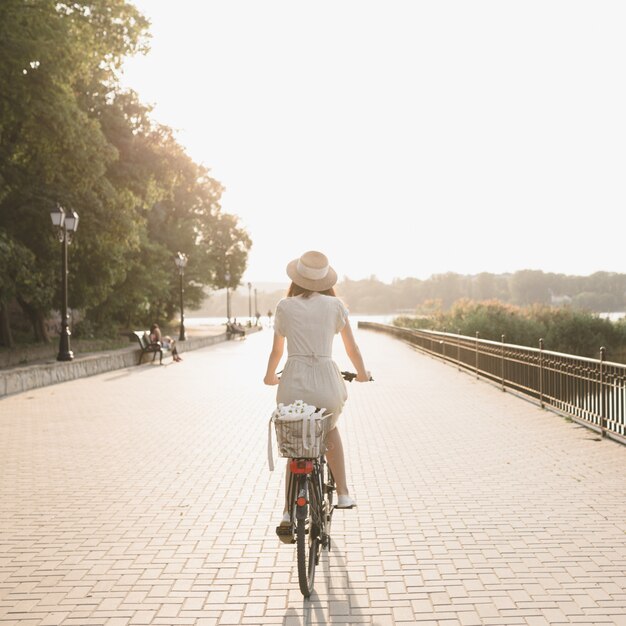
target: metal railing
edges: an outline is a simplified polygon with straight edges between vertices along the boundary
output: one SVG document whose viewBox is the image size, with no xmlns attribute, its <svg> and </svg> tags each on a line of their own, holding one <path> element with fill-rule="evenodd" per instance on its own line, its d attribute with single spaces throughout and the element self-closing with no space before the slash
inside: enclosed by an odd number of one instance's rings
<svg viewBox="0 0 626 626">
<path fill-rule="evenodd" d="M 626 444 L 626 365 L 605 361 L 605 348 L 600 348 L 600 359 L 594 359 L 543 350 L 543 340 L 539 340 L 539 349 L 505 343 L 504 334 L 500 342 L 481 339 L 477 332 L 475 337 L 436 331 L 409 329 L 371 322 L 359 322 L 359 328 L 383 331 L 411 344 L 422 351 L 454 364 L 480 378 L 486 379 L 500 386 L 503 390 L 510 389 L 536 400 L 542 408 L 546 406 L 571 417 L 576 421 L 595 430 L 601 434 Z"/>
</svg>

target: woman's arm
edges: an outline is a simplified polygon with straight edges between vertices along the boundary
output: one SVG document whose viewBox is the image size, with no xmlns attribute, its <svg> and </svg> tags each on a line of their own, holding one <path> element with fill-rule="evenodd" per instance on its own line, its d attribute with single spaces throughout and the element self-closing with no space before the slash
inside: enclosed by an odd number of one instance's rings
<svg viewBox="0 0 626 626">
<path fill-rule="evenodd" d="M 341 332 L 342 339 L 348 356 L 357 371 L 357 375 L 356 380 L 359 382 L 367 382 L 370 380 L 371 376 L 370 372 L 366 370 L 363 358 L 354 338 L 354 336 L 348 319 Z"/>
<path fill-rule="evenodd" d="M 278 385 L 279 380 L 275 372 L 282 357 L 284 352 L 284 337 L 274 332 L 273 346 L 269 356 L 266 374 L 264 378 L 264 383 L 267 385 Z"/>
</svg>

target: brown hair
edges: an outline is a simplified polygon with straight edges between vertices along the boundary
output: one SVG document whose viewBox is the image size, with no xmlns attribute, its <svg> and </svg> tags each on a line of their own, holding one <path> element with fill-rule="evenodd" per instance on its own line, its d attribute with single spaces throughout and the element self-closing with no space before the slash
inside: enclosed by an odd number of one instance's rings
<svg viewBox="0 0 626 626">
<path fill-rule="evenodd" d="M 324 295 L 332 296 L 337 297 L 333 287 L 329 288 L 329 289 L 318 292 L 306 289 L 292 282 L 289 288 L 287 293 L 287 297 L 301 296 L 304 298 L 308 298 L 314 293 L 320 293 Z"/>
</svg>

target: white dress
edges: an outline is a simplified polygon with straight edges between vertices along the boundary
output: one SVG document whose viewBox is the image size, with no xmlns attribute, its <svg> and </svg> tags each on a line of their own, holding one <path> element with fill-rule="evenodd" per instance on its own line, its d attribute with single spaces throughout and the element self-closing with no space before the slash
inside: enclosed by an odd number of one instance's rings
<svg viewBox="0 0 626 626">
<path fill-rule="evenodd" d="M 338 298 L 314 292 L 309 298 L 299 296 L 284 298 L 278 303 L 274 320 L 274 331 L 287 339 L 288 358 L 280 379 L 277 394 L 277 402 L 287 404 L 300 400 L 333 413 L 331 428 L 335 426 L 347 397 L 346 386 L 337 365 L 332 359 L 332 348 L 334 335 L 342 330 L 348 320 L 348 312 Z"/>
</svg>

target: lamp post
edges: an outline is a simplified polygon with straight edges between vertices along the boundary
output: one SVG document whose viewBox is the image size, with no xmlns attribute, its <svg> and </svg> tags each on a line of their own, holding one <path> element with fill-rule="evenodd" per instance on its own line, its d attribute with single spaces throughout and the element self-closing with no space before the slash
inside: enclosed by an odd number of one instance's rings
<svg viewBox="0 0 626 626">
<path fill-rule="evenodd" d="M 254 288 L 254 297 L 255 313 L 255 317 L 256 321 L 255 325 L 257 325 L 259 320 L 259 311 L 257 301 L 257 288 Z"/>
<path fill-rule="evenodd" d="M 251 282 L 248 282 L 247 284 L 249 295 L 249 316 L 250 324 L 251 326 L 252 318 L 252 313 L 251 294 L 251 290 L 252 286 Z"/>
<path fill-rule="evenodd" d="M 68 246 L 71 241 L 72 234 L 77 230 L 79 219 L 79 215 L 74 211 L 66 212 L 58 203 L 50 213 L 53 226 L 56 228 L 59 240 L 62 244 L 61 309 L 61 329 L 59 347 L 59 351 L 57 357 L 57 361 L 71 361 L 74 357 L 73 353 L 70 349 L 70 339 L 71 333 L 69 328 L 67 308 L 68 278 Z"/>
<path fill-rule="evenodd" d="M 180 303 L 181 317 L 179 337 L 179 341 L 186 341 L 186 334 L 184 324 L 184 300 L 183 302 L 184 289 L 183 284 L 184 272 L 188 259 L 187 255 L 178 251 L 174 260 L 177 267 L 178 267 L 180 278 Z"/>
<path fill-rule="evenodd" d="M 230 322 L 231 313 L 230 308 L 230 302 L 229 285 L 231 277 L 230 272 L 227 270 L 225 273 L 224 277 L 226 284 L 226 295 L 227 317 L 227 322 Z"/>
</svg>

